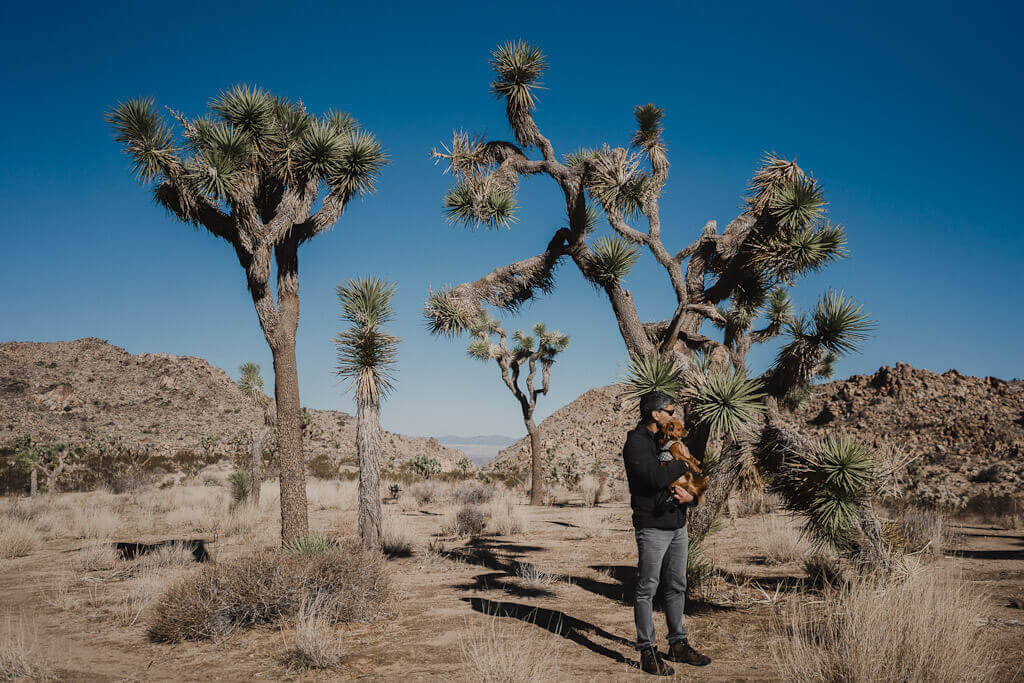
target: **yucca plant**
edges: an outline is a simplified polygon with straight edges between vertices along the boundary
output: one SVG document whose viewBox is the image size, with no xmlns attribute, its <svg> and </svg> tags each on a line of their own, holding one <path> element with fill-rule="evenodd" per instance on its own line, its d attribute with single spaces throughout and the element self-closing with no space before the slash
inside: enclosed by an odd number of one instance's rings
<svg viewBox="0 0 1024 683">
<path fill-rule="evenodd" d="M 269 430 L 273 428 L 274 420 L 272 405 L 264 393 L 264 381 L 262 377 L 260 365 L 252 362 L 248 362 L 239 367 L 240 377 L 238 384 L 240 388 L 252 404 L 260 413 L 260 422 L 252 427 L 252 446 L 249 470 L 249 493 L 245 498 L 255 505 L 259 505 L 262 482 L 262 451 L 264 439 Z"/>
<path fill-rule="evenodd" d="M 278 455 L 280 470 L 283 543 L 308 531 L 308 518 L 295 344 L 299 307 L 298 282 L 298 247 L 336 224 L 350 199 L 371 193 L 387 158 L 379 142 L 349 115 L 333 111 L 320 115 L 310 113 L 301 101 L 290 100 L 257 87 L 240 85 L 222 91 L 210 101 L 208 114 L 190 119 L 170 109 L 180 129 L 173 131 L 152 98 L 136 98 L 117 103 L 105 116 L 124 149 L 137 179 L 152 190 L 155 201 L 180 221 L 204 229 L 228 243 L 245 273 L 247 286 L 274 361 Z M 269 282 L 273 273 L 276 277 L 276 288 Z"/>
<path fill-rule="evenodd" d="M 337 360 L 336 375 L 347 381 L 354 390 L 357 407 L 357 460 L 359 465 L 358 508 L 358 523 L 364 548 L 379 549 L 382 535 L 382 515 L 380 487 L 380 474 L 382 451 L 382 430 L 380 422 L 380 405 L 394 389 L 394 377 L 399 339 L 387 333 L 383 326 L 394 318 L 392 301 L 397 285 L 373 276 L 348 280 L 337 287 L 342 319 L 350 324 L 350 328 L 336 336 Z"/>
<path fill-rule="evenodd" d="M 630 373 L 639 375 L 631 390 L 634 394 L 657 388 L 673 393 L 692 388 L 680 401 L 696 401 L 688 412 L 688 449 L 702 458 L 710 441 L 722 441 L 705 504 L 694 508 L 689 531 L 698 540 L 705 535 L 759 444 L 758 434 L 779 420 L 779 404 L 786 405 L 794 391 L 810 391 L 813 379 L 832 373 L 839 358 L 856 350 L 871 327 L 859 306 L 843 295 L 828 291 L 809 317 L 795 311 L 787 290 L 801 278 L 847 255 L 845 228 L 830 221 L 823 184 L 793 161 L 774 153 L 764 154 L 753 175 L 741 214 L 722 229 L 712 220 L 686 239 L 689 228 L 663 222 L 659 204 L 668 181 L 669 154 L 663 138 L 668 112 L 650 102 L 633 108 L 634 128 L 619 145 L 597 141 L 560 156 L 535 121 L 536 93 L 549 62 L 539 48 L 520 41 L 499 46 L 490 59 L 496 75 L 491 91 L 504 102 L 515 140 L 491 140 L 455 132 L 451 141 L 431 153 L 456 179 L 444 203 L 449 217 L 470 226 L 508 227 L 518 189 L 524 178 L 545 178 L 560 189 L 566 210 L 542 253 L 507 262 L 480 278 L 430 293 L 424 312 L 434 334 L 453 335 L 468 330 L 484 307 L 513 311 L 537 295 L 553 291 L 555 267 L 568 258 L 585 279 L 606 295 L 630 359 Z M 665 276 L 675 307 L 659 319 L 643 321 L 638 312 L 641 293 L 624 289 L 624 279 L 645 248 Z M 771 368 L 757 377 L 747 377 L 746 358 L 753 345 L 768 342 L 782 334 L 791 336 Z M 598 211 L 611 228 L 614 236 L 594 240 Z M 705 321 L 721 329 L 720 340 L 701 333 Z M 471 352 L 482 358 L 488 345 L 475 342 Z M 670 250 L 665 244 L 668 238 L 684 241 Z M 496 189 L 503 193 L 501 203 L 491 199 Z"/>
<path fill-rule="evenodd" d="M 250 502 L 254 493 L 251 471 L 240 469 L 235 469 L 228 478 L 229 490 L 232 507 L 246 504 Z"/>
<path fill-rule="evenodd" d="M 538 396 L 547 394 L 550 386 L 551 367 L 555 362 L 556 356 L 567 349 L 570 341 L 568 336 L 557 330 L 549 330 L 542 321 L 533 326 L 531 335 L 522 330 L 515 331 L 512 336 L 513 344 L 510 348 L 507 333 L 499 321 L 493 318 L 485 311 L 481 311 L 468 325 L 472 338 L 467 349 L 468 356 L 485 362 L 493 359 L 499 368 L 502 380 L 518 401 L 531 444 L 531 465 L 532 479 L 530 499 L 530 505 L 541 505 L 543 496 L 543 473 L 544 467 L 540 444 L 540 433 L 533 419 Z M 535 379 L 538 365 L 541 371 L 541 386 L 535 387 Z M 524 387 L 519 386 L 523 368 L 527 370 Z"/>
</svg>

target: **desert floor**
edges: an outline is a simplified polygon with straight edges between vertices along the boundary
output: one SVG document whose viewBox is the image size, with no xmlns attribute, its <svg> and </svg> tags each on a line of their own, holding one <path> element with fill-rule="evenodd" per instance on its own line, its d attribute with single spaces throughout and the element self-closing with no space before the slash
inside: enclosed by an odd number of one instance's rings
<svg viewBox="0 0 1024 683">
<path fill-rule="evenodd" d="M 559 680 L 642 680 L 650 678 L 638 670 L 629 592 L 636 551 L 626 503 L 603 503 L 593 509 L 574 504 L 535 508 L 516 505 L 527 526 L 516 536 L 487 535 L 474 540 L 439 537 L 444 505 L 385 505 L 392 525 L 417 540 L 413 555 L 389 560 L 395 591 L 391 617 L 372 625 L 358 624 L 337 629 L 347 654 L 342 667 L 334 671 L 289 670 L 280 658 L 290 636 L 286 624 L 238 633 L 219 643 L 153 644 L 146 639 L 146 606 L 124 597 L 128 580 L 119 566 L 88 569 L 75 558 L 109 540 L 151 541 L 186 537 L 217 538 L 211 547 L 215 560 L 238 556 L 258 544 L 273 544 L 276 498 L 266 495 L 259 517 L 230 531 L 207 519 L 227 503 L 222 488 L 195 486 L 189 493 L 69 494 L 60 497 L 72 517 L 108 506 L 115 519 L 86 532 L 56 529 L 28 555 L 1 561 L 0 601 L 8 626 L 25 634 L 24 645 L 46 660 L 57 679 L 78 681 L 191 680 L 473 680 L 466 668 L 467 644 L 488 631 L 530 641 L 538 656 L 555 657 Z M 793 532 L 799 523 L 780 514 L 730 518 L 710 538 L 707 552 L 719 569 L 700 600 L 690 600 L 687 623 L 692 642 L 715 660 L 705 669 L 676 664 L 678 678 L 697 680 L 777 680 L 779 676 L 768 647 L 771 619 L 795 601 L 814 601 L 817 593 L 805 587 L 801 562 L 766 563 L 764 545 L 766 535 Z M 1010 606 L 1010 596 L 1024 596 L 1024 531 L 963 523 L 957 543 L 929 561 L 934 570 L 953 573 L 983 588 L 987 596 L 979 609 L 984 634 L 999 643 L 1001 680 L 1016 679 L 1024 668 L 1024 612 Z M 329 533 L 352 533 L 355 513 L 351 486 L 323 486 L 311 496 L 311 527 Z M 521 577 L 524 562 L 541 569 L 534 577 Z M 444 545 L 442 553 L 424 551 L 431 538 Z M 659 638 L 665 638 L 664 621 L 656 614 Z M 211 495 L 217 499 L 204 509 L 199 502 Z M 195 508 L 191 516 L 174 507 Z M 161 496 L 166 499 L 162 508 L 152 502 Z"/>
</svg>

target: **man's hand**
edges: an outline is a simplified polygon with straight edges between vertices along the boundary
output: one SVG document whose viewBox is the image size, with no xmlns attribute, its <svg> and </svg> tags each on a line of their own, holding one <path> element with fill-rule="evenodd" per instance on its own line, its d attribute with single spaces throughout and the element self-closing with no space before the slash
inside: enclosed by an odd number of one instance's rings
<svg viewBox="0 0 1024 683">
<path fill-rule="evenodd" d="M 674 498 L 680 503 L 688 503 L 693 501 L 694 497 L 688 492 L 680 486 L 672 486 L 671 491 Z"/>
</svg>

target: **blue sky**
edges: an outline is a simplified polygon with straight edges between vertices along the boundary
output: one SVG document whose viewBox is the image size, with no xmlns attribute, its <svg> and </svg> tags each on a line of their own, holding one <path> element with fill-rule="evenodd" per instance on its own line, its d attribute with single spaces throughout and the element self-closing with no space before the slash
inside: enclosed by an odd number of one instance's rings
<svg viewBox="0 0 1024 683">
<path fill-rule="evenodd" d="M 840 377 L 903 361 L 940 372 L 952 367 L 971 374 L 1022 377 L 1021 259 L 1024 246 L 1017 204 L 1023 182 L 1019 35 L 1021 10 L 1009 3 L 805 3 L 466 3 L 261 3 L 88 4 L 35 2 L 4 5 L 0 30 L 6 99 L 1 130 L 0 340 L 50 341 L 96 335 L 131 351 L 200 355 L 234 375 L 244 361 L 260 362 L 272 387 L 271 360 L 235 257 L 225 243 L 171 220 L 133 179 L 101 116 L 116 100 L 142 94 L 189 114 L 199 114 L 217 90 L 244 81 L 305 102 L 312 111 L 344 108 L 377 134 L 393 157 L 374 196 L 352 204 L 339 225 L 300 252 L 302 311 L 298 339 L 301 396 L 307 406 L 354 411 L 352 399 L 334 379 L 332 337 L 340 328 L 334 286 L 346 277 L 374 273 L 398 282 L 396 333 L 403 338 L 398 390 L 382 411 L 385 428 L 410 434 L 524 434 L 516 402 L 500 382 L 496 368 L 465 357 L 465 342 L 429 337 L 420 313 L 426 289 L 478 278 L 496 266 L 537 253 L 564 220 L 556 186 L 542 177 L 524 181 L 519 222 L 509 231 L 472 232 L 445 224 L 439 203 L 449 180 L 426 154 L 456 127 L 509 138 L 502 106 L 488 93 L 490 49 L 510 37 L 541 45 L 551 60 L 536 118 L 560 154 L 582 146 L 627 144 L 635 105 L 651 101 L 667 109 L 665 127 L 672 168 L 661 211 L 668 250 L 687 245 L 708 218 L 728 223 L 763 150 L 794 157 L 825 184 L 832 218 L 848 227 L 850 256 L 792 291 L 797 305 L 808 310 L 826 286 L 840 287 L 864 304 L 879 327 L 861 353 L 841 360 Z M 525 307 L 509 328 L 545 321 L 571 334 L 573 343 L 554 368 L 551 394 L 541 398 L 537 418 L 622 374 L 625 353 L 608 304 L 566 262 L 553 295 Z M 674 306 L 664 273 L 646 256 L 628 280 L 644 318 L 667 318 Z M 776 344 L 753 350 L 750 364 L 760 371 L 773 359 Z"/>
</svg>

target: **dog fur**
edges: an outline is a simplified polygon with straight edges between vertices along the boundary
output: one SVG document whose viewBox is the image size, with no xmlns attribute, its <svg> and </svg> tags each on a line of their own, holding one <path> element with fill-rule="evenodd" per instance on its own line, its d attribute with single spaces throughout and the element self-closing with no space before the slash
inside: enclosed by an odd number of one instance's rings
<svg viewBox="0 0 1024 683">
<path fill-rule="evenodd" d="M 708 478 L 703 474 L 700 464 L 689 452 L 681 440 L 687 436 L 688 432 L 679 420 L 673 420 L 661 426 L 655 438 L 660 448 L 669 450 L 675 460 L 682 461 L 687 467 L 688 471 L 675 481 L 672 485 L 681 487 L 694 497 L 695 501 L 699 504 L 703 502 L 705 492 L 709 483 Z"/>
</svg>

